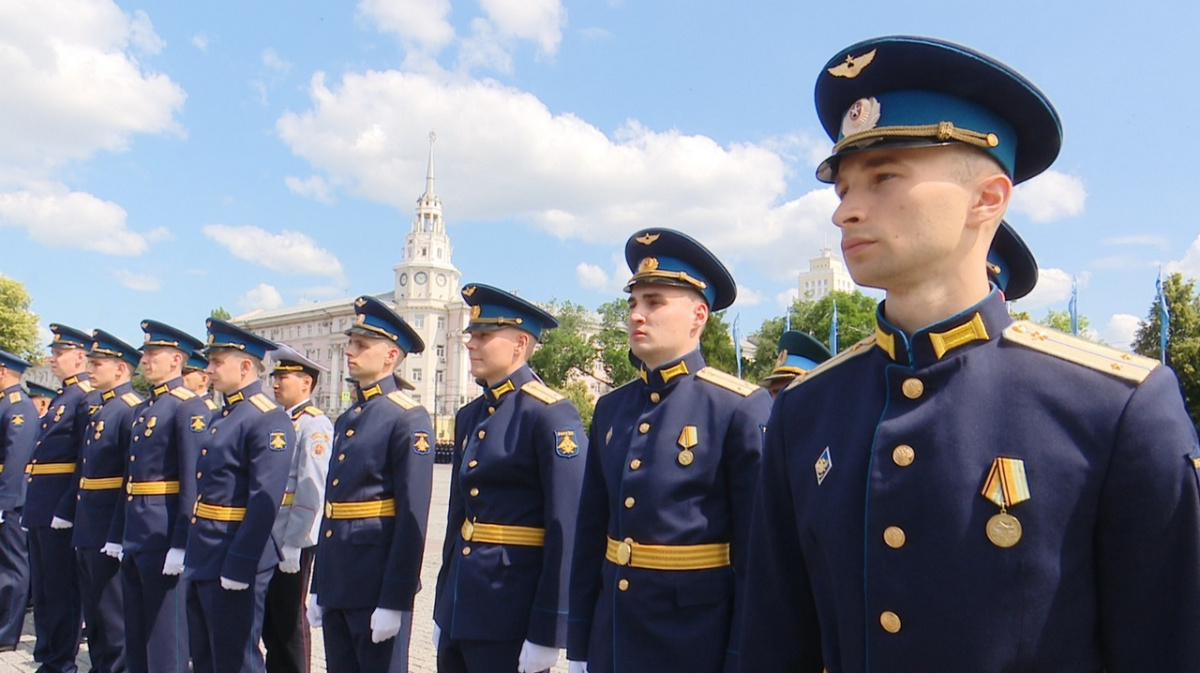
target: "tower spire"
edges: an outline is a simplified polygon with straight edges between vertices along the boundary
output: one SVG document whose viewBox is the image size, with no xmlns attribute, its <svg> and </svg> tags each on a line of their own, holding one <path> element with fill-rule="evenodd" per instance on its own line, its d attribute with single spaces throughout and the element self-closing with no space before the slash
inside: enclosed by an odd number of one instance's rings
<svg viewBox="0 0 1200 673">
<path fill-rule="evenodd" d="M 434 179 L 433 156 L 433 147 L 437 137 L 436 132 L 431 130 L 429 134 L 429 153 L 425 192 L 424 196 L 431 197 L 434 195 L 433 188 Z"/>
</svg>

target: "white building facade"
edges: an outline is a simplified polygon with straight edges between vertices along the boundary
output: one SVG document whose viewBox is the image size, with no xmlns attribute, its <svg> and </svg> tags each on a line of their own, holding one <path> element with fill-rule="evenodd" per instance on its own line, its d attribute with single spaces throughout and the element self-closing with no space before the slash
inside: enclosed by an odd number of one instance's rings
<svg viewBox="0 0 1200 673">
<path fill-rule="evenodd" d="M 833 291 L 853 292 L 856 288 L 854 281 L 846 269 L 844 262 L 839 258 L 833 256 L 831 248 L 825 246 L 818 257 L 810 258 L 808 270 L 800 273 L 798 282 L 799 298 L 803 300 L 819 300 Z"/>
</svg>

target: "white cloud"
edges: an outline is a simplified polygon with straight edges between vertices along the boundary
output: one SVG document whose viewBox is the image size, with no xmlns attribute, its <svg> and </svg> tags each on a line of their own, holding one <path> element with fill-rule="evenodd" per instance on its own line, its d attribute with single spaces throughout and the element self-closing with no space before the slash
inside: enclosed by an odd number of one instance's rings
<svg viewBox="0 0 1200 673">
<path fill-rule="evenodd" d="M 760 304 L 764 301 L 763 293 L 738 284 L 737 289 L 737 298 L 734 306 L 739 307 L 755 306 Z"/>
<path fill-rule="evenodd" d="M 204 33 L 197 33 L 190 40 L 193 45 L 202 52 L 207 52 L 209 44 L 209 39 Z"/>
<path fill-rule="evenodd" d="M 784 309 L 790 308 L 799 297 L 799 288 L 794 286 L 776 295 L 775 298 L 776 305 Z"/>
<path fill-rule="evenodd" d="M 293 64 L 281 58 L 273 48 L 266 48 L 262 54 L 262 63 L 270 69 L 283 73 L 288 72 Z"/>
<path fill-rule="evenodd" d="M 1028 311 L 1067 301 L 1071 294 L 1072 279 L 1070 274 L 1063 270 L 1055 268 L 1039 268 L 1039 279 L 1034 289 L 1026 296 L 1014 302 L 1017 310 Z"/>
<path fill-rule="evenodd" d="M 347 74 L 333 87 L 320 72 L 310 80 L 311 110 L 282 115 L 276 129 L 292 151 L 349 194 L 411 211 L 411 194 L 400 186 L 421 183 L 425 176 L 428 128 L 438 129 L 437 165 L 449 168 L 438 173 L 438 191 L 445 195 L 470 189 L 471 199 L 455 200 L 455 217 L 460 220 L 495 221 L 518 219 L 560 237 L 617 245 L 636 229 L 661 221 L 689 233 L 719 252 L 730 266 L 750 262 L 779 278 L 790 277 L 804 266 L 808 253 L 826 235 L 836 235 L 829 219 L 838 202 L 831 188 L 821 188 L 784 203 L 792 167 L 784 156 L 762 145 L 741 143 L 724 146 L 705 136 L 647 129 L 635 121 L 626 122 L 612 137 L 572 114 L 554 114 L 535 96 L 489 80 L 471 81 L 453 75 L 389 71 Z"/>
<path fill-rule="evenodd" d="M 332 185 L 322 177 L 313 175 L 307 178 L 300 178 L 292 176 L 285 177 L 285 183 L 289 190 L 298 195 L 315 200 L 326 205 L 332 205 L 336 202 L 332 192 Z"/>
<path fill-rule="evenodd" d="M 1133 341 L 1137 331 L 1142 323 L 1142 319 L 1136 316 L 1128 314 L 1114 314 L 1109 320 L 1104 330 L 1100 333 L 1100 337 L 1107 343 L 1115 347 L 1128 350 Z"/>
<path fill-rule="evenodd" d="M 150 242 L 161 242 L 175 239 L 173 234 L 167 227 L 157 227 L 147 232 L 145 235 L 146 240 Z"/>
<path fill-rule="evenodd" d="M 299 232 L 283 231 L 276 235 L 254 226 L 236 227 L 219 224 L 203 226 L 203 233 L 228 249 L 235 257 L 257 263 L 270 270 L 292 274 L 308 274 L 325 276 L 340 279 L 342 275 L 342 265 L 335 255 L 320 247 L 309 237 Z"/>
<path fill-rule="evenodd" d="M 585 39 L 591 41 L 599 41 L 611 39 L 613 35 L 611 32 L 603 28 L 597 27 L 590 27 L 579 30 L 579 34 Z"/>
<path fill-rule="evenodd" d="M 382 32 L 396 36 L 402 44 L 424 51 L 435 53 L 452 42 L 456 34 L 448 19 L 451 8 L 449 0 L 360 0 L 357 8 L 360 15 L 372 23 Z"/>
<path fill-rule="evenodd" d="M 124 287 L 137 291 L 149 292 L 161 290 L 161 279 L 154 276 L 146 274 L 139 274 L 126 269 L 112 269 L 112 276 Z"/>
<path fill-rule="evenodd" d="M 159 54 L 166 47 L 166 43 L 154 30 L 152 22 L 148 14 L 144 11 L 139 9 L 134 11 L 130 27 L 130 41 L 142 52 L 148 54 Z"/>
<path fill-rule="evenodd" d="M 98 150 L 119 151 L 126 149 L 134 133 L 179 132 L 174 116 L 186 99 L 183 90 L 167 76 L 146 70 L 130 52 L 131 47 L 150 52 L 162 46 L 145 14 L 128 15 L 109 0 L 9 0 L 0 4 L 0 72 L 4 72 L 4 86 L 0 88 L 0 169 L 7 167 L 28 179 L 44 179 L 48 170 L 70 160 L 87 158 Z"/>
<path fill-rule="evenodd" d="M 522 39 L 534 41 L 542 53 L 551 54 L 556 52 L 562 38 L 562 28 L 566 22 L 566 11 L 559 0 L 479 0 L 480 6 L 496 29 L 498 36 L 503 39 Z"/>
<path fill-rule="evenodd" d="M 1014 211 L 1025 213 L 1033 222 L 1047 222 L 1079 215 L 1083 212 L 1087 194 L 1083 182 L 1080 178 L 1052 170 L 1049 170 L 1016 188 L 1012 200 L 1011 207 Z"/>
<path fill-rule="evenodd" d="M 1165 273 L 1179 273 L 1183 274 L 1185 278 L 1200 278 L 1200 235 L 1191 244 L 1185 253 L 1182 259 L 1166 263 L 1163 269 Z"/>
<path fill-rule="evenodd" d="M 262 283 L 253 288 L 240 297 L 238 301 L 240 307 L 245 311 L 249 311 L 257 309 L 270 310 L 283 306 L 283 298 L 277 289 L 270 284 Z"/>
<path fill-rule="evenodd" d="M 72 192 L 59 185 L 39 185 L 33 190 L 24 190 L 0 194 L 0 227 L 11 226 L 25 230 L 32 239 L 52 248 L 73 248 L 119 256 L 138 256 L 148 249 L 146 238 L 126 228 L 126 211 L 116 203 L 106 201 L 86 192 Z"/>
<path fill-rule="evenodd" d="M 577 279 L 581 287 L 588 289 L 602 290 L 607 288 L 610 283 L 610 276 L 599 266 L 582 262 L 576 266 Z"/>
<path fill-rule="evenodd" d="M 1141 235 L 1134 235 L 1111 237 L 1100 240 L 1101 244 L 1108 246 L 1116 246 L 1125 248 L 1136 246 L 1143 246 L 1163 248 L 1164 249 L 1169 248 L 1169 241 L 1166 236 L 1154 234 L 1145 234 Z"/>
</svg>

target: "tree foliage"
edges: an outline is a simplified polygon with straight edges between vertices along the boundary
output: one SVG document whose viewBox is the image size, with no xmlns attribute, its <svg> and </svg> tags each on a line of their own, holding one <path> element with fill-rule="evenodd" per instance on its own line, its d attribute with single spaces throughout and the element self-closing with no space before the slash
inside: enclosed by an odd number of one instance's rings
<svg viewBox="0 0 1200 673">
<path fill-rule="evenodd" d="M 589 313 L 583 306 L 568 301 L 561 304 L 555 301 L 545 309 L 559 321 L 559 327 L 543 332 L 540 346 L 530 358 L 530 366 L 550 387 L 563 388 L 573 375 L 591 375 L 596 356 L 596 349 L 589 335 Z"/>
<path fill-rule="evenodd" d="M 855 292 L 834 291 L 817 300 L 799 299 L 790 307 L 792 330 L 806 332 L 828 347 L 835 301 L 838 308 L 838 327 L 837 331 L 839 351 L 873 333 L 877 300 L 855 289 Z M 753 337 L 757 350 L 753 359 L 747 360 L 744 367 L 743 378 L 756 382 L 773 370 L 777 355 L 777 344 L 787 324 L 786 316 L 777 316 L 765 320 Z"/>
<path fill-rule="evenodd" d="M 1174 273 L 1163 280 L 1163 290 L 1169 310 L 1167 362 L 1175 371 L 1180 380 L 1187 407 L 1200 432 L 1200 297 L 1196 293 L 1196 279 L 1184 279 L 1182 274 Z M 1156 359 L 1161 357 L 1160 336 L 1161 319 L 1157 298 L 1152 298 L 1146 319 L 1136 332 L 1132 347 L 1135 352 Z"/>
<path fill-rule="evenodd" d="M 38 316 L 29 309 L 32 301 L 24 285 L 19 281 L 0 275 L 0 348 L 36 364 L 41 361 L 44 353 L 37 340 Z"/>
<path fill-rule="evenodd" d="M 232 316 L 229 311 L 222 306 L 218 306 L 210 311 L 210 317 L 226 321 L 230 320 Z"/>
<path fill-rule="evenodd" d="M 1071 333 L 1071 324 L 1069 311 L 1061 311 L 1049 310 L 1044 318 L 1038 324 L 1069 334 Z M 1091 328 L 1091 323 L 1085 314 L 1078 314 L 1079 337 L 1093 341 L 1097 341 L 1097 335 Z"/>
<path fill-rule="evenodd" d="M 707 366 L 713 367 L 730 374 L 738 374 L 737 359 L 729 324 L 725 320 L 725 311 L 718 311 L 710 314 L 709 318 L 700 339 L 700 349 Z"/>
<path fill-rule="evenodd" d="M 608 379 L 606 383 L 615 388 L 629 381 L 637 375 L 637 371 L 629 359 L 628 322 L 629 310 L 627 300 L 618 298 L 602 305 L 597 309 L 601 319 L 600 328 L 595 338 L 600 360 L 600 367 Z"/>
<path fill-rule="evenodd" d="M 564 386 L 554 388 L 572 402 L 580 414 L 585 435 L 590 431 L 591 424 L 594 411 L 595 403 L 585 382 L 580 380 L 568 381 Z"/>
</svg>

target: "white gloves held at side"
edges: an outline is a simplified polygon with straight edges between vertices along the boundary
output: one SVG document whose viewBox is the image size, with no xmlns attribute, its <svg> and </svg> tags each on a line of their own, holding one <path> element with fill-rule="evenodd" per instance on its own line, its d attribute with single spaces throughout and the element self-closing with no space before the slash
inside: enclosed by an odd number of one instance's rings
<svg viewBox="0 0 1200 673">
<path fill-rule="evenodd" d="M 249 583 L 241 582 L 224 577 L 220 577 L 220 582 L 223 589 L 234 591 L 240 591 L 248 589 L 250 585 Z"/>
<path fill-rule="evenodd" d="M 112 542 L 108 542 L 101 548 L 101 552 L 119 561 L 123 559 L 123 548 L 121 544 Z"/>
<path fill-rule="evenodd" d="M 321 627 L 323 624 L 323 608 L 317 602 L 317 595 L 309 593 L 306 604 L 306 616 L 311 627 Z"/>
<path fill-rule="evenodd" d="M 162 571 L 162 574 L 166 576 L 176 576 L 181 574 L 184 568 L 185 550 L 177 548 L 172 548 L 167 551 Z"/>
<path fill-rule="evenodd" d="M 379 643 L 396 636 L 399 632 L 405 618 L 411 619 L 411 612 L 380 608 L 376 608 L 370 619 L 370 626 L 372 630 L 372 642 Z"/>
<path fill-rule="evenodd" d="M 73 522 L 54 516 L 51 522 L 51 529 L 62 530 L 73 528 Z"/>
<path fill-rule="evenodd" d="M 441 629 L 435 620 L 432 626 L 432 639 L 434 647 L 436 652 L 440 644 Z"/>
<path fill-rule="evenodd" d="M 549 669 L 557 662 L 559 655 L 559 649 L 536 644 L 527 640 L 523 643 L 518 662 L 518 673 L 538 673 Z"/>
<path fill-rule="evenodd" d="M 283 558 L 278 567 L 281 572 L 289 574 L 294 574 L 300 572 L 300 564 L 301 548 L 288 546 L 284 545 L 281 550 Z"/>
</svg>

